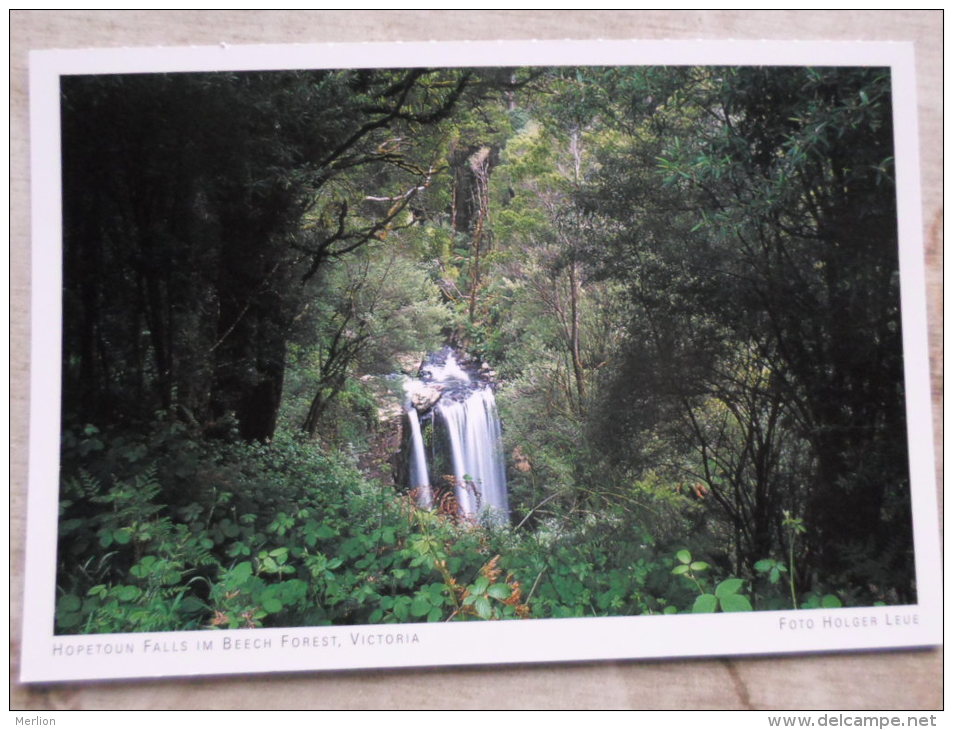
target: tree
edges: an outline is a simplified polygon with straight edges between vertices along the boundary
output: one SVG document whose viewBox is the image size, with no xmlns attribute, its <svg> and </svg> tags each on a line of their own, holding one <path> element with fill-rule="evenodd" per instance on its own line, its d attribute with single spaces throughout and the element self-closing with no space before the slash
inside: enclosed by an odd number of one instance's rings
<svg viewBox="0 0 953 730">
<path fill-rule="evenodd" d="M 522 467 L 513 476 L 514 489 L 528 491 L 528 510 L 545 503 L 546 511 L 577 517 L 583 511 L 605 509 L 615 485 L 598 470 L 596 452 L 587 441 L 591 409 L 590 387 L 616 343 L 618 325 L 613 282 L 591 280 L 586 253 L 601 221 L 575 204 L 575 197 L 593 168 L 589 148 L 603 144 L 598 123 L 578 116 L 564 117 L 562 88 L 568 83 L 557 75 L 539 80 L 554 98 L 541 105 L 532 94 L 527 102 L 533 113 L 521 131 L 507 142 L 494 178 L 494 233 L 500 245 L 493 269 L 499 313 L 494 358 L 509 381 L 503 400 L 509 439 Z"/>
<path fill-rule="evenodd" d="M 301 428 L 313 436 L 320 426 L 327 408 L 358 369 L 362 372 L 384 374 L 396 371 L 401 355 L 421 355 L 440 347 L 442 330 L 450 323 L 450 310 L 439 302 L 439 291 L 426 275 L 392 248 L 389 253 L 374 244 L 326 269 L 321 282 L 327 294 L 317 301 L 300 326 L 314 327 L 316 342 L 305 350 L 303 360 L 314 373 L 314 382 L 309 384 L 314 394 Z"/>
<path fill-rule="evenodd" d="M 208 429 L 233 415 L 245 440 L 265 440 L 273 434 L 282 391 L 289 331 L 303 304 L 303 285 L 327 263 L 385 235 L 434 171 L 417 165 L 408 151 L 417 131 L 445 120 L 468 86 L 469 72 L 416 69 L 404 71 L 330 71 L 66 77 L 63 83 L 64 298 L 64 398 L 67 419 L 102 422 L 148 419 L 158 407 Z M 377 175 L 395 202 L 375 219 L 351 215 L 347 175 L 361 169 L 373 192 Z"/>
<path fill-rule="evenodd" d="M 900 333 L 889 74 L 882 69 L 711 68 L 646 71 L 636 75 L 628 95 L 619 101 L 629 145 L 627 159 L 603 159 L 602 183 L 584 203 L 620 223 L 604 263 L 614 276 L 628 280 L 635 317 L 630 325 L 628 353 L 617 371 L 622 382 L 637 383 L 628 397 L 621 387 L 611 392 L 639 416 L 623 418 L 624 434 L 691 416 L 701 399 L 731 395 L 721 375 L 737 353 L 756 353 L 756 366 L 768 375 L 767 387 L 747 385 L 729 398 L 738 408 L 763 392 L 781 400 L 786 431 L 810 445 L 812 465 L 792 475 L 777 461 L 773 490 L 799 481 L 805 521 L 809 527 L 804 572 L 829 577 L 846 574 L 854 584 L 910 596 L 911 552 Z M 673 374 L 634 381 L 634 365 L 640 362 Z M 856 557 L 865 550 L 881 556 L 888 570 L 873 570 Z M 692 427 L 695 445 L 704 444 L 702 429 Z M 735 369 L 727 382 L 746 383 Z M 747 431 L 758 425 L 747 408 Z M 746 489 L 755 494 L 758 482 L 745 479 Z M 748 552 L 746 563 L 762 557 Z"/>
</svg>

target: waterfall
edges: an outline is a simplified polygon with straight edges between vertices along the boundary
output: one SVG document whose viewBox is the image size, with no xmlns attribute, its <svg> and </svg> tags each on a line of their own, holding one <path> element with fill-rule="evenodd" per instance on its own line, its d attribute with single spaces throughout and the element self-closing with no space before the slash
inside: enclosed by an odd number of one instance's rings
<svg viewBox="0 0 953 730">
<path fill-rule="evenodd" d="M 407 417 L 410 425 L 411 439 L 410 469 L 411 487 L 417 491 L 418 504 L 425 509 L 430 509 L 433 505 L 433 499 L 427 467 L 426 456 L 420 423 L 416 409 L 412 405 L 407 408 Z"/>
<path fill-rule="evenodd" d="M 433 497 L 417 408 L 433 411 L 432 428 L 440 431 L 433 436 L 443 438 L 448 447 L 449 465 L 452 471 L 454 494 L 459 512 L 463 516 L 498 523 L 508 523 L 509 513 L 504 464 L 502 454 L 501 428 L 492 387 L 486 376 L 479 372 L 468 373 L 450 347 L 431 356 L 421 369 L 421 379 L 409 382 L 405 387 L 409 397 L 408 418 L 410 426 L 410 485 L 418 490 L 418 505 L 427 508 L 433 507 Z"/>
<path fill-rule="evenodd" d="M 462 513 L 469 516 L 485 511 L 491 514 L 493 519 L 507 520 L 508 510 L 504 465 L 501 456 L 501 436 L 494 396 L 489 387 L 473 391 L 464 401 L 441 401 L 436 409 L 446 426 L 451 446 L 457 499 Z"/>
</svg>

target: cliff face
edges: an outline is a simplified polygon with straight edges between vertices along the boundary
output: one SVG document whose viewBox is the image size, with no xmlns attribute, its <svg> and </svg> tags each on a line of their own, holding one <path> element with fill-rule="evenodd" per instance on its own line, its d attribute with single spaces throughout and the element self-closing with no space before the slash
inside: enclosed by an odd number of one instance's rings
<svg viewBox="0 0 953 730">
<path fill-rule="evenodd" d="M 407 465 L 403 447 L 406 430 L 406 418 L 401 402 L 399 382 L 396 378 L 366 375 L 361 378 L 362 383 L 372 392 L 376 404 L 377 422 L 369 440 L 369 448 L 359 456 L 358 463 L 362 471 L 370 478 L 379 480 L 382 484 L 395 485 L 401 484 L 403 480 L 401 475 L 406 473 Z"/>
</svg>

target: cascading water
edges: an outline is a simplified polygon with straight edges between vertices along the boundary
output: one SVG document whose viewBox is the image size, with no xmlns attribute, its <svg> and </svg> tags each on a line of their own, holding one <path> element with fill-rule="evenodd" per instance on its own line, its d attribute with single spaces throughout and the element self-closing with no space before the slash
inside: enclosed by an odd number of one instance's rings
<svg viewBox="0 0 953 730">
<path fill-rule="evenodd" d="M 504 468 L 500 454 L 500 430 L 493 393 L 489 388 L 475 391 L 462 401 L 449 401 L 438 404 L 437 411 L 446 425 L 451 445 L 457 497 L 463 513 L 468 515 L 476 514 L 482 509 L 492 510 L 494 514 L 508 515 L 508 508 Z"/>
<path fill-rule="evenodd" d="M 425 509 L 430 509 L 433 505 L 433 499 L 427 467 L 425 448 L 417 410 L 412 405 L 406 409 L 411 433 L 411 454 L 410 465 L 411 487 L 417 491 L 418 504 Z"/>
<path fill-rule="evenodd" d="M 421 369 L 421 379 L 406 383 L 408 419 L 410 426 L 410 485 L 416 489 L 419 506 L 430 509 L 433 505 L 433 492 L 431 487 L 418 408 L 426 411 L 434 429 L 439 429 L 448 446 L 449 464 L 452 470 L 454 494 L 460 514 L 467 517 L 478 517 L 499 523 L 508 523 L 509 513 L 504 464 L 502 454 L 501 429 L 492 388 L 488 380 L 478 372 L 471 375 L 463 368 L 452 349 L 447 348 L 431 356 Z"/>
</svg>

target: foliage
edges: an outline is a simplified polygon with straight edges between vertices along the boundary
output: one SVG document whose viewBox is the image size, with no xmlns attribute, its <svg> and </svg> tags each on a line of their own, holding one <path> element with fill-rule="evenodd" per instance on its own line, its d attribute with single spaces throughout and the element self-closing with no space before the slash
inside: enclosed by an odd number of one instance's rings
<svg viewBox="0 0 953 730">
<path fill-rule="evenodd" d="M 904 417 L 889 74 L 883 68 L 595 68 L 418 69 L 69 77 L 63 84 L 64 291 L 63 412 L 56 630 L 63 633 L 629 615 L 819 608 L 910 601 L 915 595 Z M 424 512 L 398 489 L 401 394 L 390 374 L 414 372 L 424 355 L 445 343 L 464 347 L 493 373 L 502 420 L 512 514 L 509 525 L 478 526 L 445 511 Z"/>
<path fill-rule="evenodd" d="M 390 251 L 370 243 L 366 249 L 330 266 L 319 281 L 323 294 L 300 316 L 297 327 L 304 332 L 294 352 L 293 382 L 286 403 L 307 391 L 311 405 L 297 422 L 312 436 L 330 421 L 328 410 L 341 395 L 355 395 L 353 383 L 355 373 L 384 374 L 397 371 L 402 358 L 415 355 L 418 363 L 424 353 L 437 349 L 442 340 L 442 333 L 450 324 L 453 314 L 439 299 L 439 291 L 422 270 L 392 247 Z"/>
<path fill-rule="evenodd" d="M 722 612 L 753 611 L 750 599 L 739 592 L 744 584 L 742 579 L 730 577 L 720 581 L 714 587 L 713 591 L 707 592 L 699 576 L 703 573 L 708 571 L 711 566 L 707 562 L 694 560 L 689 550 L 681 550 L 675 555 L 679 563 L 672 570 L 672 575 L 682 575 L 691 580 L 700 592 L 691 609 L 692 613 L 713 613 L 720 609 Z"/>
<path fill-rule="evenodd" d="M 65 345 L 63 362 L 67 417 L 110 423 L 119 412 L 145 421 L 155 409 L 177 410 L 208 428 L 233 416 L 244 440 L 265 440 L 274 433 L 282 391 L 286 352 L 294 322 L 314 292 L 314 277 L 329 264 L 406 226 L 406 211 L 437 174 L 431 135 L 468 90 L 469 72 L 414 69 L 403 71 L 326 71 L 198 74 L 156 74 L 68 77 L 63 84 Z"/>
<path fill-rule="evenodd" d="M 445 518 L 414 510 L 408 501 L 363 480 L 353 467 L 324 455 L 298 438 L 283 434 L 270 445 L 219 445 L 202 456 L 212 504 L 204 505 L 198 500 L 176 505 L 159 502 L 162 491 L 154 464 L 127 480 L 105 485 L 84 470 L 64 483 L 59 553 L 61 563 L 57 630 L 89 632 L 407 621 L 421 616 L 430 621 L 514 617 L 525 613 L 517 580 L 497 567 L 501 557 L 489 555 L 491 538 L 475 526 L 458 527 Z M 107 509 L 85 518 L 79 516 L 93 505 L 108 505 Z M 176 465 L 165 463 L 162 472 L 172 474 Z"/>
<path fill-rule="evenodd" d="M 798 581 L 809 582 L 819 574 L 844 576 L 851 584 L 872 586 L 871 600 L 886 593 L 910 596 L 911 554 L 896 553 L 897 530 L 905 535 L 909 526 L 900 347 L 889 79 L 882 69 L 650 69 L 633 75 L 624 117 L 618 125 L 628 139 L 600 159 L 599 181 L 584 193 L 584 205 L 610 220 L 600 261 L 605 276 L 627 283 L 631 312 L 621 356 L 614 364 L 613 385 L 604 391 L 614 410 L 600 432 L 633 467 L 659 457 L 641 446 L 654 431 L 671 447 L 680 443 L 684 476 L 701 481 L 732 545 L 732 571 L 748 571 L 765 554 L 786 548 L 783 510 L 804 514 L 812 529 L 799 544 Z M 867 570 L 846 555 L 866 542 L 890 564 L 891 578 Z"/>
</svg>

